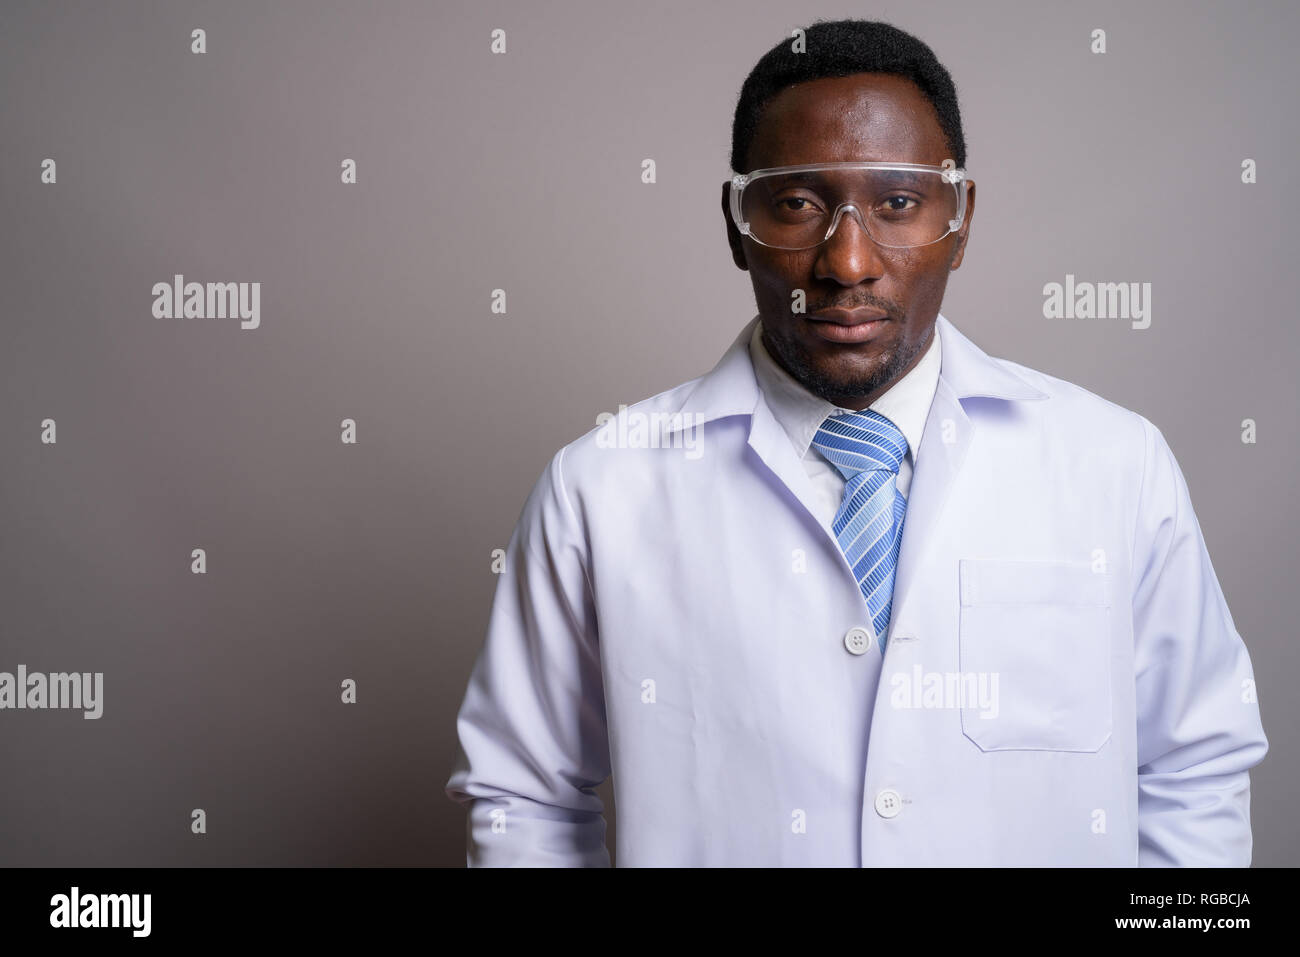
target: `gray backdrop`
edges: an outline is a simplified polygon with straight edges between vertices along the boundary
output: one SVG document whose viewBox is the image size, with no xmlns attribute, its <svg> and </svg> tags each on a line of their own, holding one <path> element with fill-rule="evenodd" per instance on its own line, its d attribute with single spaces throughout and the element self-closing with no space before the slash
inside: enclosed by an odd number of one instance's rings
<svg viewBox="0 0 1300 957">
<path fill-rule="evenodd" d="M 986 350 L 1070 380 L 1150 418 L 1165 433 L 1185 473 L 1224 593 L 1253 658 L 1270 754 L 1252 774 L 1256 864 L 1297 863 L 1297 641 L 1290 626 L 1296 579 L 1296 200 L 1298 7 L 1288 2 L 1088 2 L 692 3 L 46 3 L 6 1 L 0 14 L 1 409 L 0 670 L 103 672 L 103 717 L 85 721 L 79 711 L 0 710 L 0 864 L 463 865 L 464 813 L 441 792 L 452 763 L 455 713 L 484 634 L 494 583 L 490 552 L 505 545 L 528 492 L 554 450 L 594 427 L 596 417 L 708 371 L 755 309 L 748 277 L 731 263 L 718 204 L 736 95 L 754 61 L 795 27 L 842 15 L 888 20 L 929 42 L 958 85 L 978 203 L 965 262 L 952 279 L 942 312 Z M 1077 280 L 1152 283 L 1152 326 L 1043 318 L 1044 283 Z M 243 330 L 237 320 L 154 318 L 152 286 L 179 273 L 196 282 L 261 282 L 260 327 Z M 191 573 L 192 549 L 206 550 L 207 574 Z M 492 29 L 506 30 L 507 53 L 490 52 Z M 642 159 L 657 161 L 657 183 L 641 183 Z M 1242 160 L 1258 163 L 1258 183 L 1241 183 Z M 490 311 L 495 288 L 507 290 L 507 315 Z M 207 53 L 191 53 L 192 29 L 206 30 Z M 342 419 L 356 420 L 356 444 L 340 441 Z M 344 159 L 356 160 L 357 184 L 340 182 Z M 1257 443 L 1242 444 L 1243 419 L 1257 421 Z M 1106 30 L 1107 53 L 1089 51 L 1095 28 Z M 341 681 L 356 680 L 356 704 L 341 702 Z M 206 811 L 207 833 L 191 833 L 193 809 Z M 41 182 L 44 159 L 56 160 L 57 182 Z M 57 443 L 41 442 L 44 420 L 56 421 Z"/>
</svg>

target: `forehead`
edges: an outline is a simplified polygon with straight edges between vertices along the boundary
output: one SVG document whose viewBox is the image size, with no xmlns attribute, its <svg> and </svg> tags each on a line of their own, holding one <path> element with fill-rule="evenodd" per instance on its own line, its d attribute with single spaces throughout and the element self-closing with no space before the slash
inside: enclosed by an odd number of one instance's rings
<svg viewBox="0 0 1300 957">
<path fill-rule="evenodd" d="M 765 107 L 749 151 L 750 168 L 842 161 L 888 161 L 941 165 L 949 151 L 934 107 L 915 84 L 902 76 L 868 73 L 806 81 L 781 90 Z"/>
</svg>

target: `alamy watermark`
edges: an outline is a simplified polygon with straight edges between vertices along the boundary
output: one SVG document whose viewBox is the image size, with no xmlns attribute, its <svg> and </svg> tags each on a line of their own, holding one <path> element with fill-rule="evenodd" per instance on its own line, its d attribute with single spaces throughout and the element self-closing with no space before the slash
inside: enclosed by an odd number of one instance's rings
<svg viewBox="0 0 1300 957">
<path fill-rule="evenodd" d="M 0 672 L 0 709 L 82 709 L 84 719 L 98 719 L 103 713 L 103 673 L 52 673 L 28 672 L 25 665 L 19 664 L 15 673 Z"/>
<path fill-rule="evenodd" d="M 134 937 L 149 937 L 151 930 L 151 894 L 82 894 L 77 886 L 72 886 L 69 894 L 57 894 L 51 897 L 50 926 L 56 928 L 130 928 Z"/>
<path fill-rule="evenodd" d="M 155 283 L 151 290 L 154 297 L 152 311 L 154 318 L 177 318 L 216 319 L 239 318 L 241 329 L 257 329 L 260 324 L 260 282 L 185 282 L 182 274 L 175 274 L 171 283 L 163 282 Z"/>
<path fill-rule="evenodd" d="M 891 706 L 897 709 L 978 709 L 981 719 L 995 719 L 999 712 L 999 676 L 997 672 L 925 672 L 918 663 L 912 667 L 911 673 L 897 672 L 891 676 Z"/>
<path fill-rule="evenodd" d="M 687 459 L 698 459 L 703 455 L 702 440 L 703 413 L 681 412 L 652 412 L 630 411 L 624 403 L 617 413 L 603 412 L 596 416 L 597 427 L 596 442 L 598 449 L 671 448 L 683 449 Z"/>
<path fill-rule="evenodd" d="M 1050 319 L 1112 319 L 1131 320 L 1133 329 L 1147 329 L 1151 323 L 1151 282 L 1145 282 L 1076 282 L 1073 274 L 1067 274 L 1065 283 L 1050 282 L 1043 286 L 1044 303 L 1043 316 Z"/>
</svg>

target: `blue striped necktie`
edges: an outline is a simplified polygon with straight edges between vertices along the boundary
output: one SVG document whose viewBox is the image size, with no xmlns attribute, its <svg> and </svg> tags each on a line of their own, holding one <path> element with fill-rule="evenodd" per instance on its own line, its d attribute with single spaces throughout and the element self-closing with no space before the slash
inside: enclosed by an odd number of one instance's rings
<svg viewBox="0 0 1300 957">
<path fill-rule="evenodd" d="M 832 414 L 821 424 L 811 443 L 840 471 L 846 481 L 843 499 L 833 522 L 833 531 L 866 600 L 880 649 L 883 653 L 892 604 L 894 581 L 907 500 L 897 488 L 897 474 L 909 447 L 905 437 L 890 419 L 869 409 L 859 412 Z"/>
</svg>

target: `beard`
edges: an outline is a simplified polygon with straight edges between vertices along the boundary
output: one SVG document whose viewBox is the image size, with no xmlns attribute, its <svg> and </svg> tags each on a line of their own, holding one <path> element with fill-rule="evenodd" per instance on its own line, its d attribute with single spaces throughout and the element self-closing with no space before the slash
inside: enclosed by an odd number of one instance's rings
<svg viewBox="0 0 1300 957">
<path fill-rule="evenodd" d="M 825 371 L 815 363 L 799 341 L 788 334 L 772 336 L 769 325 L 763 323 L 762 342 L 776 361 L 798 382 L 811 393 L 835 405 L 843 406 L 862 399 L 884 389 L 898 378 L 930 340 L 911 345 L 905 338 L 896 346 L 877 356 L 873 367 L 868 369 L 851 369 L 836 373 Z"/>
</svg>

